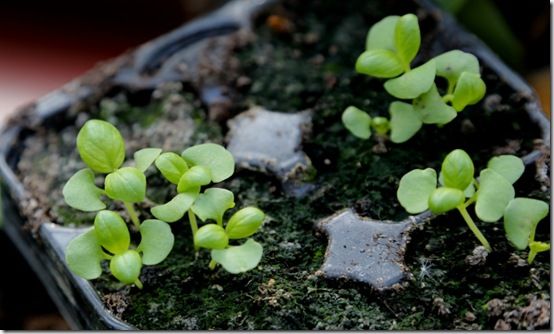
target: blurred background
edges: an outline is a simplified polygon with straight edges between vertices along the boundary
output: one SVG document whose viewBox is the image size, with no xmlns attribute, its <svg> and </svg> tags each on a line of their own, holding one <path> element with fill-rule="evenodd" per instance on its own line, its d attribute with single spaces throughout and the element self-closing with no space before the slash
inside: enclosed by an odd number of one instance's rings
<svg viewBox="0 0 554 334">
<path fill-rule="evenodd" d="M 221 5 L 225 0 L 173 0 L 155 1 L 140 0 L 52 1 L 29 0 L 2 0 L 0 4 L 0 123 L 18 107 L 48 93 L 93 67 L 95 63 L 114 57 L 178 26 L 195 17 Z M 539 94 L 545 112 L 550 116 L 550 42 L 551 7 L 548 0 L 513 1 L 501 0 L 434 0 L 441 6 L 456 16 L 459 22 L 484 40 L 507 63 L 531 83 Z M 61 317 L 38 280 L 6 236 L 0 231 L 0 250 L 5 260 L 3 272 L 0 276 L 0 328 L 19 329 L 67 329 L 67 325 Z"/>
</svg>

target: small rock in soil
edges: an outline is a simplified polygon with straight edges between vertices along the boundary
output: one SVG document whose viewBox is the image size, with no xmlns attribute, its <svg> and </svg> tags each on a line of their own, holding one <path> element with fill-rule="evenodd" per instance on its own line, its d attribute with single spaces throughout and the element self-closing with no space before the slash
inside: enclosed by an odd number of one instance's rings
<svg viewBox="0 0 554 334">
<path fill-rule="evenodd" d="M 238 166 L 243 168 L 272 174 L 281 180 L 284 189 L 287 193 L 296 197 L 302 197 L 314 187 L 304 182 L 313 168 L 310 159 L 302 150 L 302 140 L 311 130 L 311 112 L 307 111 L 295 113 L 285 113 L 269 111 L 259 107 L 254 107 L 235 117 L 228 122 L 229 130 L 227 137 L 228 145 L 227 149 L 232 153 Z"/>
<path fill-rule="evenodd" d="M 447 315 L 451 313 L 450 306 L 445 302 L 443 298 L 437 297 L 433 300 L 433 306 L 436 310 L 439 315 Z"/>
<path fill-rule="evenodd" d="M 317 228 L 327 234 L 329 241 L 324 262 L 319 272 L 324 276 L 333 279 L 348 279 L 369 284 L 377 289 L 389 288 L 403 279 L 407 271 L 404 261 L 404 255 L 409 232 L 415 224 L 411 221 L 395 222 L 379 221 L 361 217 L 352 210 L 347 209 L 323 220 L 317 224 Z"/>
<path fill-rule="evenodd" d="M 468 311 L 468 312 L 465 313 L 465 315 L 464 319 L 469 322 L 472 322 L 476 320 L 476 317 L 474 313 Z"/>
<path fill-rule="evenodd" d="M 472 254 L 467 256 L 465 259 L 465 263 L 471 266 L 476 266 L 485 264 L 486 262 L 487 257 L 489 253 L 488 252 L 485 248 L 484 246 L 478 246 L 473 250 Z"/>
<path fill-rule="evenodd" d="M 496 317 L 501 315 L 504 311 L 506 307 L 506 306 L 505 302 L 497 298 L 491 300 L 486 304 L 489 316 L 490 317 Z"/>
</svg>

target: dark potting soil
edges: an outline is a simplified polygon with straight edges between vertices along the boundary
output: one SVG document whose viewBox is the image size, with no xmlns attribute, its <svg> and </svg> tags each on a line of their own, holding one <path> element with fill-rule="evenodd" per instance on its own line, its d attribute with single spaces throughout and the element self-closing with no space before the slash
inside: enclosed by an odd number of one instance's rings
<svg viewBox="0 0 554 334">
<path fill-rule="evenodd" d="M 323 262 L 327 240 L 312 228 L 318 220 L 350 206 L 361 215 L 379 219 L 399 220 L 407 215 L 396 200 L 396 191 L 400 177 L 414 168 L 439 167 L 444 155 L 456 148 L 463 148 L 473 157 L 477 170 L 481 170 L 492 155 L 506 153 L 522 156 L 531 151 L 540 132 L 524 112 L 522 99 L 487 68 L 482 69 L 488 92 L 483 102 L 465 109 L 453 122 L 442 127 L 426 126 L 408 142 L 400 145 L 387 143 L 388 153 L 373 153 L 374 140 L 359 140 L 350 135 L 341 124 L 340 115 L 347 105 L 355 105 L 375 115 L 387 115 L 388 104 L 394 100 L 384 91 L 381 80 L 355 74 L 353 64 L 363 48 L 368 28 L 385 15 L 410 13 L 416 9 L 391 1 L 289 1 L 272 11 L 273 19 L 259 18 L 253 41 L 233 54 L 241 63 L 236 87 L 236 110 L 245 110 L 251 105 L 260 105 L 272 111 L 293 112 L 309 109 L 313 110 L 313 130 L 303 147 L 318 172 L 310 180 L 318 186 L 309 196 L 301 200 L 285 196 L 277 179 L 260 173 L 240 171 L 219 186 L 235 192 L 236 209 L 249 205 L 259 206 L 269 218 L 255 238 L 264 245 L 263 260 L 256 269 L 240 275 L 232 275 L 220 269 L 208 270 L 209 253 L 203 252 L 195 259 L 188 223 L 182 221 L 171 225 L 177 239 L 173 251 L 162 264 L 144 268 L 141 277 L 145 289 L 121 286 L 111 275 L 105 275 L 93 282 L 109 309 L 124 320 L 141 329 L 489 329 L 499 326 L 543 328 L 550 325 L 550 256 L 542 252 L 530 266 L 525 263 L 526 252 L 515 252 L 506 241 L 501 223 L 478 224 L 494 248 L 484 264 L 469 264 L 469 258 L 478 243 L 461 218 L 454 214 L 439 216 L 414 231 L 407 249 L 406 264 L 412 274 L 399 289 L 377 292 L 361 284 L 328 280 L 315 274 Z M 18 170 L 20 178 L 32 194 L 31 198 L 21 209 L 34 223 L 45 217 L 60 224 L 91 224 L 94 214 L 83 214 L 64 205 L 60 190 L 71 174 L 84 166 L 75 150 L 75 136 L 80 126 L 90 117 L 106 119 L 118 127 L 126 140 L 128 158 L 137 149 L 152 146 L 178 152 L 191 145 L 208 141 L 223 143 L 226 125 L 207 120 L 205 108 L 194 93 L 185 93 L 179 84 L 168 84 L 154 92 L 147 102 L 137 103 L 132 94 L 119 92 L 55 129 L 46 128 L 27 138 Z M 524 175 L 515 185 L 517 195 L 550 200 L 550 193 L 540 191 L 533 166 L 529 166 Z M 174 190 L 151 169 L 148 173 L 149 199 L 161 203 L 172 197 Z M 426 36 L 433 36 L 433 21 L 422 12 L 422 30 Z M 545 219 L 537 231 L 537 240 L 549 240 L 550 228 Z M 149 218 L 150 202 L 141 206 L 142 217 Z M 431 40 L 423 37 L 423 55 Z M 116 203 L 110 207 L 116 211 L 123 209 Z"/>
</svg>

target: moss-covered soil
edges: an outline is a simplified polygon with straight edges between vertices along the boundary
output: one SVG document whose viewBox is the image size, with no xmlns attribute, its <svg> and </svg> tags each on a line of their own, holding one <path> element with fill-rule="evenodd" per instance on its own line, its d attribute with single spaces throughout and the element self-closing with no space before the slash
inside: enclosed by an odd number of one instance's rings
<svg viewBox="0 0 554 334">
<path fill-rule="evenodd" d="M 189 228 L 185 221 L 172 224 L 177 242 L 168 259 L 159 265 L 142 269 L 143 290 L 121 286 L 108 274 L 93 283 L 113 313 L 141 329 L 492 329 L 496 325 L 522 329 L 531 324 L 540 328 L 549 326 L 550 284 L 550 255 L 542 252 L 531 266 L 525 265 L 526 252 L 516 252 L 506 243 L 501 223 L 479 224 L 495 250 L 482 265 L 469 265 L 466 259 L 478 244 L 461 218 L 454 214 L 440 216 L 414 231 L 406 253 L 406 263 L 412 274 L 401 289 L 377 292 L 357 283 L 330 281 L 314 274 L 322 264 L 327 243 L 324 236 L 317 235 L 313 227 L 318 220 L 344 208 L 354 207 L 359 214 L 377 219 L 400 219 L 407 216 L 396 200 L 396 190 L 400 176 L 413 168 L 438 167 L 443 156 L 455 148 L 464 148 L 473 158 L 479 171 L 493 154 L 510 153 L 523 156 L 532 149 L 534 139 L 540 136 L 537 127 L 531 124 L 515 94 L 488 69 L 483 70 L 489 93 L 483 102 L 468 108 L 451 123 L 443 127 L 425 126 L 410 142 L 400 145 L 387 143 L 388 153 L 373 154 L 374 140 L 361 141 L 348 134 L 339 120 L 346 105 L 356 105 L 374 114 L 386 115 L 391 98 L 383 91 L 382 81 L 355 74 L 353 64 L 363 47 L 367 28 L 385 15 L 406 13 L 415 9 L 395 2 L 359 1 L 290 1 L 272 11 L 278 20 L 257 20 L 256 39 L 235 54 L 241 65 L 240 77 L 250 79 L 236 87 L 238 99 L 234 109 L 243 110 L 254 104 L 289 113 L 311 108 L 314 113 L 313 135 L 304 143 L 304 149 L 315 165 L 317 190 L 301 200 L 285 196 L 275 178 L 254 172 L 239 171 L 234 177 L 220 185 L 235 192 L 236 209 L 250 204 L 262 208 L 270 217 L 255 238 L 264 245 L 264 257 L 256 269 L 241 275 L 231 275 L 220 269 L 208 270 L 208 253 L 202 251 L 197 259 L 192 248 Z M 76 131 L 88 117 L 101 117 L 116 124 L 128 142 L 128 157 L 140 147 L 155 146 L 179 152 L 187 146 L 206 141 L 223 142 L 226 125 L 208 121 L 203 107 L 195 94 L 183 92 L 177 85 L 163 87 L 146 103 L 135 103 L 132 95 L 120 92 L 78 116 L 62 129 L 47 129 L 27 139 L 18 173 L 41 205 L 49 208 L 44 214 L 53 221 L 68 225 L 91 222 L 93 216 L 80 213 L 63 204 L 61 188 L 71 173 L 83 167 L 74 149 Z M 540 192 L 532 165 L 516 185 L 517 195 L 550 200 L 550 193 Z M 152 169 L 148 178 L 150 199 L 160 203 L 171 197 L 173 188 L 158 178 Z M 537 240 L 550 239 L 550 227 L 546 219 L 539 227 Z M 148 203 L 142 207 L 142 215 L 149 218 Z M 432 31 L 433 25 L 427 22 L 423 32 Z"/>
</svg>

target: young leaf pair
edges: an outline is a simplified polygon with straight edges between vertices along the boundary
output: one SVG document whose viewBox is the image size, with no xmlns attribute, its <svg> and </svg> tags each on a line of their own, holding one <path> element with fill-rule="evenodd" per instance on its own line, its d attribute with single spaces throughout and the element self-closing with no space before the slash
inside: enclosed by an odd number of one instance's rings
<svg viewBox="0 0 554 334">
<path fill-rule="evenodd" d="M 417 17 L 410 13 L 403 16 L 389 16 L 375 24 L 369 31 L 366 42 L 366 50 L 359 57 L 355 66 L 357 72 L 371 76 L 388 79 L 384 85 L 385 90 L 394 97 L 401 99 L 412 99 L 412 104 L 395 100 L 389 107 L 390 121 L 384 122 L 380 117 L 376 124 L 367 113 L 351 106 L 343 112 L 342 121 L 346 128 L 354 135 L 363 139 L 369 138 L 373 128 L 380 137 L 390 131 L 391 142 L 401 143 L 410 139 L 425 124 L 435 124 L 440 125 L 448 123 L 456 117 L 457 113 L 468 105 L 477 103 L 484 96 L 486 87 L 480 76 L 478 59 L 474 56 L 459 50 L 453 50 L 438 56 L 415 68 L 411 68 L 411 64 L 419 50 L 421 38 Z M 441 95 L 435 83 L 436 75 L 445 78 L 448 84 L 445 95 Z M 376 125 L 381 125 L 378 131 Z"/>
<path fill-rule="evenodd" d="M 261 258 L 263 250 L 262 245 L 249 238 L 245 243 L 239 246 L 229 245 L 229 240 L 247 238 L 254 234 L 261 226 L 265 217 L 262 211 L 253 207 L 247 207 L 235 213 L 224 229 L 223 220 L 224 213 L 235 206 L 233 193 L 225 189 L 219 188 L 210 188 L 201 193 L 201 187 L 213 183 L 221 182 L 233 174 L 235 165 L 232 155 L 222 146 L 214 144 L 202 144 L 186 149 L 181 156 L 174 153 L 163 153 L 155 161 L 156 166 L 167 180 L 177 186 L 177 195 L 167 203 L 152 208 L 151 212 L 157 218 L 171 223 L 180 220 L 187 213 L 193 236 L 195 249 L 204 248 L 210 249 L 212 258 L 209 267 L 214 268 L 216 264 L 221 264 L 223 268 L 232 273 L 238 273 L 250 270 L 257 266 Z M 198 228 L 196 216 L 204 222 L 215 221 Z"/>
<path fill-rule="evenodd" d="M 120 215 L 113 211 L 103 210 L 96 215 L 93 228 L 73 239 L 66 248 L 66 261 L 71 270 L 76 274 L 86 279 L 94 279 L 100 276 L 102 272 L 101 261 L 110 260 L 109 268 L 112 274 L 121 282 L 125 284 L 133 284 L 142 289 L 142 284 L 139 278 L 142 265 L 154 265 L 163 261 L 171 251 L 174 241 L 174 237 L 168 224 L 158 220 L 145 220 L 140 226 L 141 241 L 136 249 L 130 248 L 130 234 L 126 224 Z"/>
<path fill-rule="evenodd" d="M 428 209 L 435 214 L 443 213 L 457 209 L 471 230 L 487 250 L 491 252 L 491 247 L 474 222 L 467 210 L 468 206 L 475 203 L 475 212 L 478 218 L 485 222 L 495 222 L 503 218 L 506 235 L 509 241 L 518 249 L 522 250 L 530 246 L 530 251 L 528 260 L 530 264 L 538 252 L 548 250 L 550 245 L 534 240 L 535 232 L 537 225 L 548 213 L 549 209 L 546 203 L 538 200 L 526 198 L 515 198 L 515 191 L 512 184 L 518 180 L 524 171 L 524 164 L 520 158 L 510 155 L 504 155 L 492 158 L 488 163 L 486 168 L 480 172 L 478 180 L 474 176 L 474 163 L 465 151 L 457 149 L 448 154 L 443 161 L 438 179 L 439 187 L 437 187 L 437 174 L 432 168 L 414 170 L 406 174 L 401 178 L 397 194 L 398 199 L 401 204 L 408 212 L 413 214 L 422 212 Z"/>
<path fill-rule="evenodd" d="M 139 277 L 142 265 L 151 265 L 159 263 L 165 259 L 173 247 L 174 237 L 168 224 L 159 220 L 147 220 L 141 223 L 133 205 L 144 200 L 146 191 L 146 179 L 144 172 L 162 151 L 158 149 L 144 149 L 135 153 L 135 167 L 121 167 L 125 157 L 125 144 L 119 132 L 112 124 L 99 120 L 88 120 L 77 135 L 77 148 L 82 159 L 88 167 L 75 173 L 64 186 L 63 193 L 66 203 L 72 207 L 87 212 L 98 211 L 92 228 L 69 243 L 66 249 L 66 261 L 69 267 L 74 273 L 87 279 L 98 278 L 101 273 L 101 260 L 110 259 L 110 270 L 117 279 L 126 284 L 133 284 L 142 287 Z M 105 195 L 114 200 L 122 201 L 132 221 L 141 234 L 141 242 L 136 249 L 131 248 L 130 233 L 126 224 L 120 215 L 113 211 L 103 210 L 107 207 L 101 198 Z M 95 183 L 95 172 L 105 174 L 104 189 L 97 187 Z"/>
</svg>

